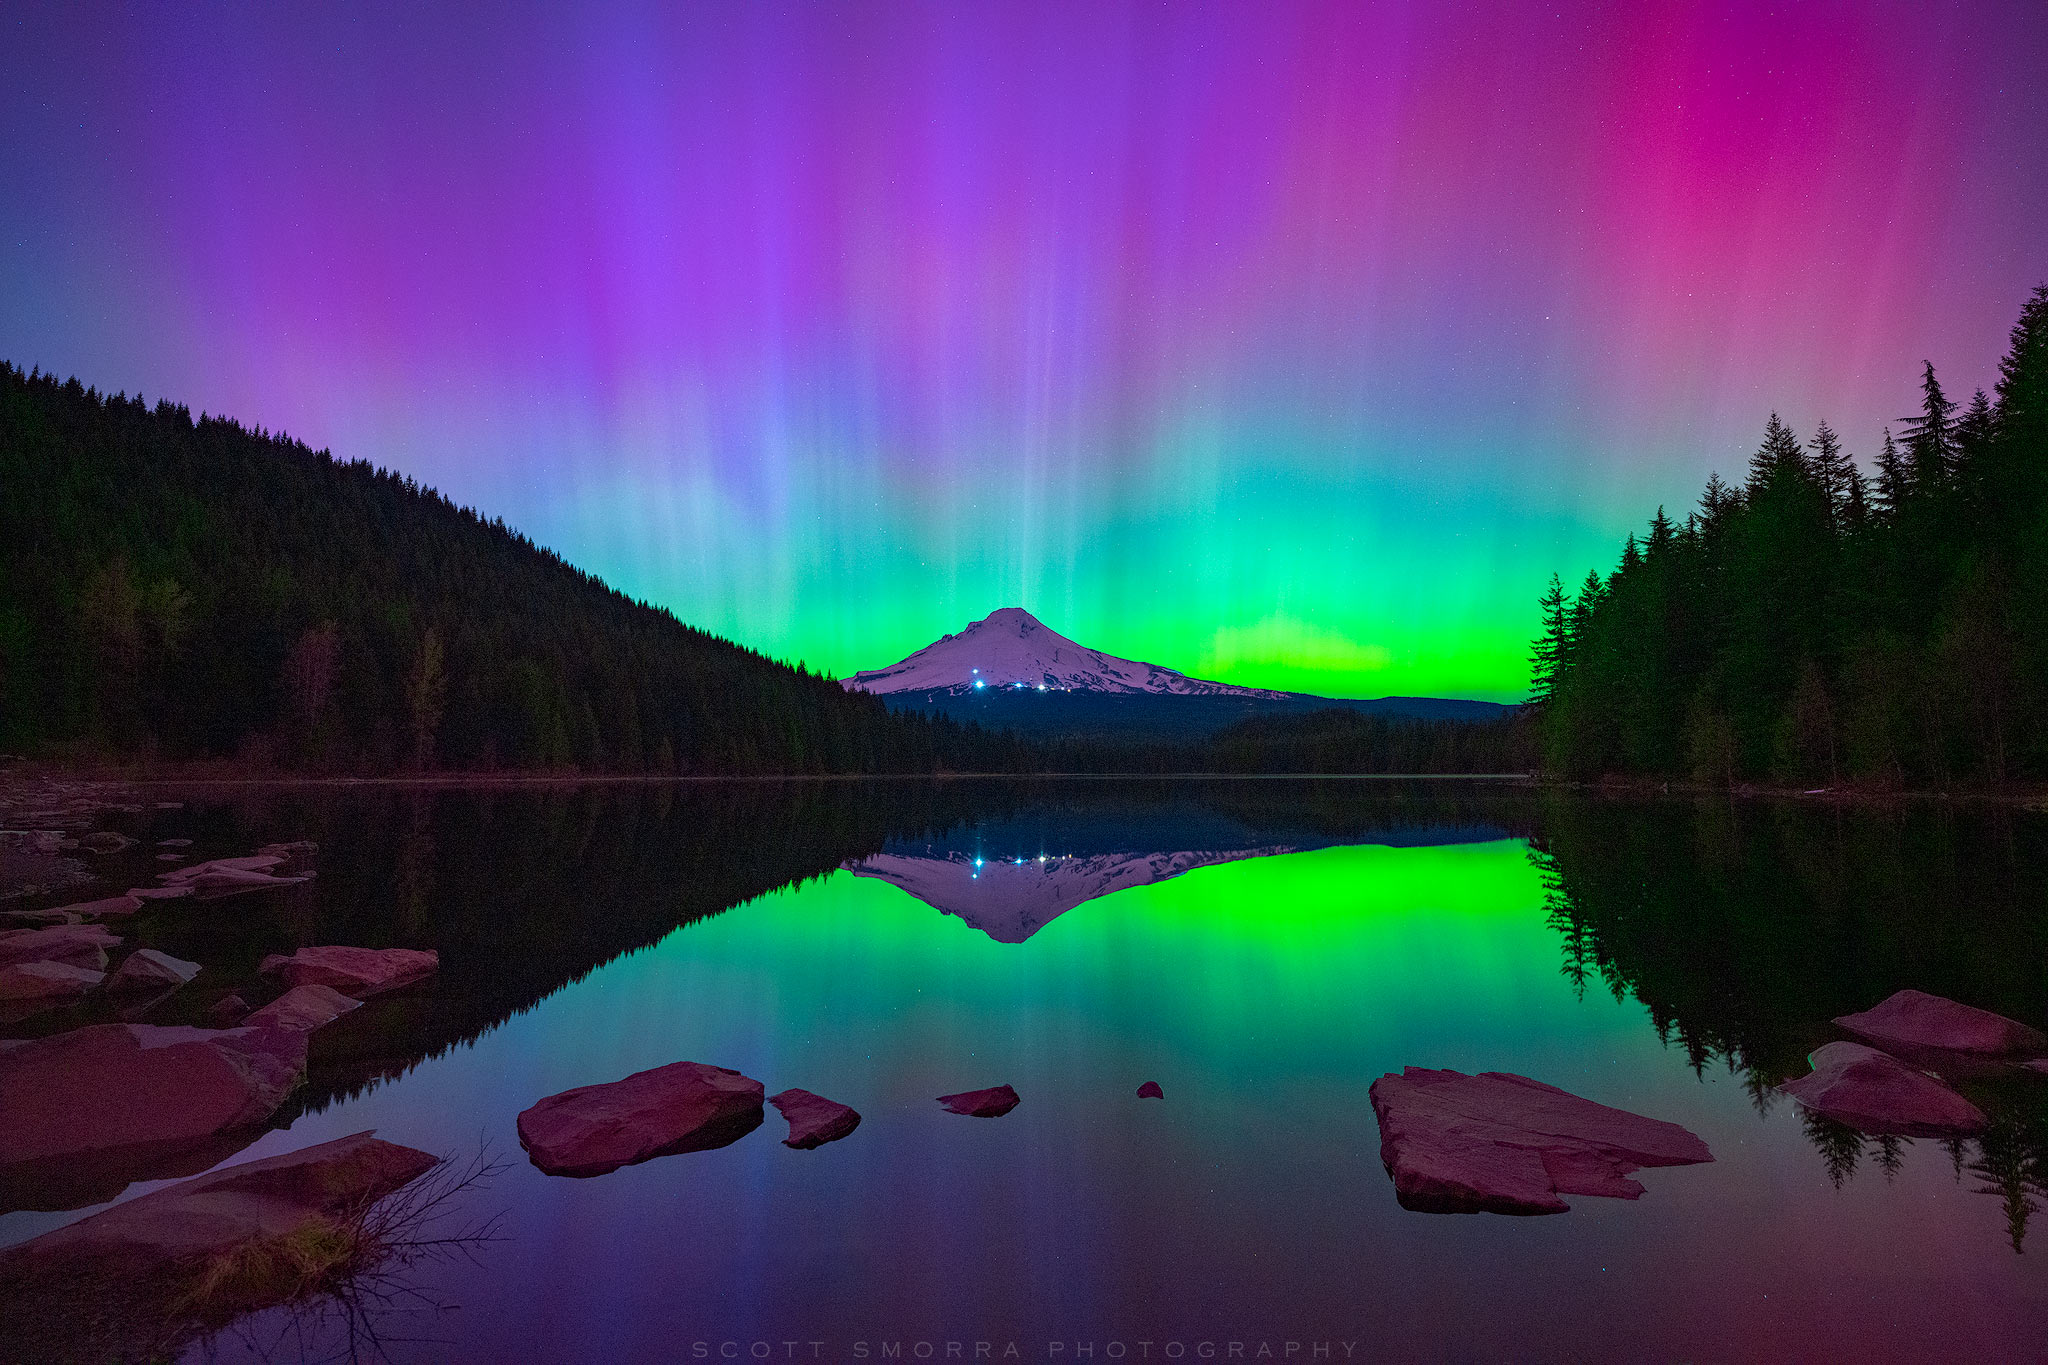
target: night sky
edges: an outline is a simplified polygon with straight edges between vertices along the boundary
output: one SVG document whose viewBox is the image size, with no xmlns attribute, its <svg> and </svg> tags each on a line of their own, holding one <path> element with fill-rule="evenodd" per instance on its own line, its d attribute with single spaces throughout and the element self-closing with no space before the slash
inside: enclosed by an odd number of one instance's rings
<svg viewBox="0 0 2048 1365">
<path fill-rule="evenodd" d="M 1342 694 L 1523 695 L 1537 596 L 1553 569 L 1579 579 L 1661 503 L 1689 507 L 1710 469 L 1736 474 L 1774 409 L 1803 433 L 1826 416 L 1866 462 L 1929 358 L 1959 395 L 1988 383 L 2021 300 L 2048 277 L 2048 4 L 1145 4 L 891 4 L 486 6 L 17 6 L 0 14 L 0 358 L 234 417 L 413 474 L 690 622 L 836 674 L 884 664 L 998 606 L 1023 605 L 1080 642 L 1228 681 Z"/>
</svg>

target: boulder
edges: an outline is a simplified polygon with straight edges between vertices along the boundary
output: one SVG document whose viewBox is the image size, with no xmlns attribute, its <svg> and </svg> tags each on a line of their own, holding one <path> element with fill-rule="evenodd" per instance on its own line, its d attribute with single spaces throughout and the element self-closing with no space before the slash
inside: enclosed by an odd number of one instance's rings
<svg viewBox="0 0 2048 1365">
<path fill-rule="evenodd" d="M 164 900 L 188 897 L 194 894 L 194 887 L 180 884 L 156 887 L 132 888 L 126 893 L 127 897 L 142 901 Z"/>
<path fill-rule="evenodd" d="M 1943 1082 L 1869 1046 L 1840 1040 L 1823 1047 L 1811 1055 L 1812 1073 L 1778 1087 L 1815 1112 L 1867 1134 L 1924 1137 L 1949 1137 L 1980 1133 L 1988 1125 L 1984 1113 Z"/>
<path fill-rule="evenodd" d="M 575 1088 L 544 1098 L 517 1116 L 518 1137 L 536 1167 L 551 1175 L 591 1177 L 658 1156 L 723 1147 L 761 1125 L 764 1088 L 760 1082 L 728 1069 L 685 1061 L 636 1073 L 619 1081 Z"/>
<path fill-rule="evenodd" d="M 1635 1199 L 1645 1191 L 1629 1174 L 1640 1168 L 1702 1163 L 1714 1159 L 1703 1141 L 1681 1126 L 1606 1106 L 1516 1074 L 1493 1072 L 1472 1074 L 1411 1067 L 1376 1080 L 1368 1093 L 1382 1133 L 1381 1155 L 1402 1208 L 1437 1213 L 1549 1214 L 1569 1211 L 1560 1195 L 1576 1194 Z"/>
<path fill-rule="evenodd" d="M 40 1007 L 52 1005 L 84 995 L 102 983 L 104 971 L 62 962 L 33 961 L 0 966 L 0 1005 L 21 1005 L 33 1003 Z"/>
<path fill-rule="evenodd" d="M 298 1032 L 310 1032 L 360 1006 L 362 1002 L 324 985 L 307 984 L 294 987 L 269 1004 L 248 1014 L 243 1021 L 246 1026 L 283 1028 Z"/>
<path fill-rule="evenodd" d="M 1839 1027 L 1882 1048 L 1904 1047 L 2000 1056 L 2048 1052 L 2048 1035 L 2015 1020 L 1920 991 L 1908 989 L 1898 991 L 1870 1010 L 1834 1019 Z"/>
<path fill-rule="evenodd" d="M 107 964 L 106 949 L 118 946 L 122 939 L 99 925 L 65 924 L 0 932 L 0 965 L 30 962 L 56 962 L 103 971 Z"/>
<path fill-rule="evenodd" d="M 1020 1098 L 1011 1085 L 1006 1084 L 991 1088 L 940 1096 L 938 1102 L 953 1113 L 977 1117 L 999 1117 L 1008 1113 L 1018 1105 Z"/>
<path fill-rule="evenodd" d="M 1137 1092 L 1138 1098 L 1146 1098 L 1163 1099 L 1163 1090 L 1156 1081 L 1147 1081 L 1140 1086 Z"/>
<path fill-rule="evenodd" d="M 60 907 L 62 911 L 84 919 L 131 916 L 142 908 L 143 900 L 134 894 L 129 894 Z"/>
<path fill-rule="evenodd" d="M 261 854 L 215 859 L 160 874 L 160 879 L 171 884 L 189 883 L 209 873 L 220 872 L 267 874 L 285 860 L 282 856 Z"/>
<path fill-rule="evenodd" d="M 60 909 L 43 909 L 28 911 L 9 911 L 0 917 L 18 925 L 27 926 L 42 926 L 75 924 L 83 922 L 83 917 Z"/>
<path fill-rule="evenodd" d="M 860 1124 L 861 1116 L 852 1108 L 798 1088 L 792 1088 L 773 1096 L 769 1100 L 789 1123 L 789 1134 L 783 1145 L 798 1149 L 811 1149 L 847 1136 Z"/>
<path fill-rule="evenodd" d="M 432 950 L 372 949 L 344 946 L 321 946 L 301 949 L 290 955 L 265 956 L 258 969 L 264 974 L 277 976 L 294 986 L 312 984 L 324 985 L 359 999 L 407 987 L 436 972 L 439 964 L 438 953 Z"/>
<path fill-rule="evenodd" d="M 63 1208 L 76 1204 L 44 1201 L 80 1198 L 89 1203 L 113 1196 L 131 1180 L 191 1172 L 163 1169 L 197 1148 L 225 1155 L 213 1141 L 220 1135 L 260 1125 L 273 1114 L 304 1075 L 306 1036 L 279 1029 L 220 1030 L 110 1023 L 84 1028 L 0 1049 L 0 1208 Z"/>
<path fill-rule="evenodd" d="M 218 1027 L 228 1027 L 238 1023 L 249 1013 L 248 1003 L 238 994 L 232 993 L 216 1001 L 206 1012 L 206 1018 Z"/>
<path fill-rule="evenodd" d="M 179 959 L 154 949 L 144 948 L 131 953 L 106 981 L 106 988 L 111 991 L 157 991 L 178 987 L 188 982 L 201 971 L 200 964 Z"/>
<path fill-rule="evenodd" d="M 116 1206 L 0 1252 L 0 1338 L 9 1342 L 8 1359 L 53 1360 L 172 1359 L 184 1342 L 239 1315 L 272 1306 L 324 1275 L 370 1267 L 382 1247 L 359 1237 L 364 1210 L 440 1164 L 431 1154 L 382 1141 L 365 1132 L 289 1153 L 215 1170 Z"/>
</svg>

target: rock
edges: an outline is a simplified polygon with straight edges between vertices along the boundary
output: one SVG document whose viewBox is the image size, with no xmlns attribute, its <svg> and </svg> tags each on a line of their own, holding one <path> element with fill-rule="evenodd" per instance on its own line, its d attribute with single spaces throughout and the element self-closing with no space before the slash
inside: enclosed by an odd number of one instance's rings
<svg viewBox="0 0 2048 1365">
<path fill-rule="evenodd" d="M 940 1096 L 937 1101 L 953 1113 L 977 1117 L 999 1117 L 1008 1113 L 1018 1105 L 1020 1098 L 1011 1085 L 1005 1084 L 992 1088 Z"/>
<path fill-rule="evenodd" d="M 106 949 L 120 945 L 121 938 L 98 925 L 67 924 L 0 932 L 0 965 L 29 962 L 56 962 L 103 971 L 107 964 Z"/>
<path fill-rule="evenodd" d="M 177 862 L 184 861 L 186 855 L 175 853 L 160 853 L 156 855 L 157 861 L 168 862 Z"/>
<path fill-rule="evenodd" d="M 189 883 L 210 872 L 242 872 L 266 874 L 285 861 L 281 856 L 260 854 L 211 860 L 161 874 L 159 879 L 172 884 Z"/>
<path fill-rule="evenodd" d="M 51 1005 L 81 996 L 102 984 L 104 971 L 63 962 L 32 961 L 10 964 L 0 968 L 0 1004 L 15 1005 L 24 1004 Z"/>
<path fill-rule="evenodd" d="M 440 1161 L 428 1153 L 382 1141 L 365 1132 L 281 1155 L 219 1169 L 129 1201 L 0 1252 L 0 1338 L 9 1342 L 8 1359 L 55 1360 L 172 1359 L 184 1341 L 241 1314 L 273 1306 L 323 1273 L 346 1274 L 360 1257 L 366 1269 L 379 1248 L 356 1237 L 365 1209 L 433 1169 Z"/>
<path fill-rule="evenodd" d="M 319 845 L 307 839 L 288 842 L 269 844 L 258 850 L 258 856 L 276 857 L 282 860 L 274 870 L 277 875 L 284 876 L 313 875 Z"/>
<path fill-rule="evenodd" d="M 792 1088 L 774 1096 L 769 1100 L 789 1123 L 789 1134 L 783 1145 L 798 1149 L 810 1149 L 848 1136 L 860 1124 L 861 1116 L 854 1109 L 802 1089 Z"/>
<path fill-rule="evenodd" d="M 517 1116 L 517 1134 L 535 1166 L 551 1175 L 594 1176 L 655 1157 L 726 1146 L 762 1124 L 763 1085 L 730 1069 L 685 1061 L 636 1073 L 619 1081 L 576 1088 L 543 1099 Z"/>
<path fill-rule="evenodd" d="M 286 860 L 282 854 L 259 854 L 211 860 L 159 874 L 159 879 L 168 885 L 189 887 L 196 893 L 214 897 L 298 884 L 308 879 L 306 875 L 286 876 L 275 872 Z"/>
<path fill-rule="evenodd" d="M 107 980 L 106 988 L 111 991 L 157 991 L 180 986 L 190 981 L 201 970 L 200 964 L 179 959 L 153 949 L 144 948 L 131 953 Z"/>
<path fill-rule="evenodd" d="M 2012 1019 L 1916 990 L 1900 990 L 1870 1010 L 1837 1018 L 1833 1021 L 1843 1029 L 1881 1047 L 1901 1046 L 2000 1056 L 2048 1052 L 2048 1035 Z"/>
<path fill-rule="evenodd" d="M 247 1015 L 244 1025 L 254 1027 L 278 1027 L 300 1032 L 310 1032 L 360 1006 L 361 1002 L 324 985 L 307 984 L 294 987 L 269 1004 Z"/>
<path fill-rule="evenodd" d="M 87 919 L 131 916 L 142 908 L 143 900 L 133 893 L 124 895 L 60 907 L 62 911 Z"/>
<path fill-rule="evenodd" d="M 376 949 L 342 946 L 303 947 L 292 955 L 267 955 L 258 968 L 265 975 L 279 975 L 291 985 L 321 984 L 360 999 L 410 986 L 438 970 L 438 953 L 432 950 Z"/>
<path fill-rule="evenodd" d="M 188 838 L 166 838 L 157 841 L 156 846 L 160 848 L 180 849 L 190 847 L 194 841 Z"/>
<path fill-rule="evenodd" d="M 83 917 L 60 909 L 43 909 L 31 911 L 11 911 L 0 917 L 16 924 L 34 926 L 65 925 L 81 923 Z"/>
<path fill-rule="evenodd" d="M 1947 1137 L 1979 1133 L 1988 1125 L 1984 1113 L 1943 1082 L 1869 1046 L 1840 1040 L 1823 1047 L 1811 1055 L 1812 1073 L 1777 1087 L 1813 1111 L 1867 1134 L 1924 1137 Z"/>
<path fill-rule="evenodd" d="M 132 888 L 126 893 L 127 897 L 141 901 L 162 900 L 189 897 L 194 893 L 194 887 L 180 884 L 160 887 Z"/>
<path fill-rule="evenodd" d="M 1495 1072 L 1468 1075 L 1454 1071 L 1411 1067 L 1375 1080 L 1369 1092 L 1382 1137 L 1381 1155 L 1402 1207 L 1419 1212 L 1543 1214 L 1568 1212 L 1562 1193 L 1635 1199 L 1645 1191 L 1629 1174 L 1640 1168 L 1701 1163 L 1714 1159 L 1703 1141 L 1681 1126 L 1605 1106 L 1519 1075 Z"/>
<path fill-rule="evenodd" d="M 1137 1093 L 1138 1098 L 1148 1098 L 1163 1099 L 1163 1090 L 1156 1081 L 1147 1081 L 1140 1086 Z"/>
<path fill-rule="evenodd" d="M 306 1036 L 277 1029 L 218 1030 L 112 1023 L 84 1028 L 0 1049 L 0 1209 L 73 1207 L 50 1199 L 81 1198 L 87 1203 L 110 1197 L 133 1179 L 162 1177 L 161 1167 L 198 1148 L 225 1155 L 212 1140 L 231 1131 L 251 1128 L 269 1118 L 304 1076 Z"/>
<path fill-rule="evenodd" d="M 206 1012 L 207 1019 L 219 1027 L 228 1027 L 238 1023 L 249 1013 L 248 1003 L 238 994 L 232 993 L 216 1001 Z"/>
<path fill-rule="evenodd" d="M 133 845 L 137 841 L 124 835 L 111 831 L 97 831 L 81 837 L 76 841 L 79 848 L 95 853 L 104 854 L 119 852 Z"/>
</svg>

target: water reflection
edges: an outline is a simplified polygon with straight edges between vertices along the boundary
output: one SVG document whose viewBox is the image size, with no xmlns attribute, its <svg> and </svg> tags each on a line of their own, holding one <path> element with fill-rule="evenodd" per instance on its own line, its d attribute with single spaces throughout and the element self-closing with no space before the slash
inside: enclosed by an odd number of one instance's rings
<svg viewBox="0 0 2048 1365">
<path fill-rule="evenodd" d="M 1685 1052 L 1696 1073 L 1717 1065 L 1740 1077 L 1759 1115 L 1793 1102 L 1775 1087 L 1806 1072 L 1809 1051 L 1843 1035 L 1829 1020 L 1870 1007 L 1901 987 L 1924 990 L 2028 1022 L 2042 1018 L 2048 933 L 2041 868 L 2048 863 L 2048 840 L 2039 817 L 1997 806 L 1965 810 L 1931 803 L 1878 808 L 1712 802 L 1645 804 L 1546 800 L 1530 855 L 1543 876 L 1549 920 L 1563 941 L 1563 973 L 1579 992 L 1599 988 L 1645 1005 L 1661 1038 Z M 2048 1083 L 2011 1065 L 1929 1053 L 1907 1059 L 1939 1074 L 1992 1117 L 1979 1138 L 1943 1140 L 1957 1182 L 2003 1201 L 2007 1238 L 2021 1252 L 2032 1215 L 2048 1200 Z M 1914 1139 L 1866 1134 L 1802 1109 L 1799 1122 L 1837 1190 L 1866 1166 L 1889 1182 L 1897 1176 Z"/>
</svg>

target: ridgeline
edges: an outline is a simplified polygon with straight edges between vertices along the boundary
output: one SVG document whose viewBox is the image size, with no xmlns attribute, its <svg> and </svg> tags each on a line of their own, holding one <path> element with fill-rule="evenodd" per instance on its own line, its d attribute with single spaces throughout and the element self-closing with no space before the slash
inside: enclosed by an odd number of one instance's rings
<svg viewBox="0 0 2048 1365">
<path fill-rule="evenodd" d="M 380 773 L 437 769 L 701 774 L 986 771 L 1024 767 L 1029 751 L 1011 738 L 924 717 L 890 714 L 880 701 L 682 624 L 666 611 L 630 599 L 507 527 L 366 461 L 338 461 L 299 442 L 169 404 L 111 395 L 0 364 L 0 751 L 80 761 L 237 760 L 245 770 Z"/>
<path fill-rule="evenodd" d="M 1591 573 L 1574 596 L 1554 577 L 1543 603 L 1545 632 L 1534 644 L 1534 701 L 1545 769 L 1565 777 L 1664 776 L 1723 786 L 1748 781 L 1886 788 L 2006 785 L 2048 779 L 2048 286 L 2025 303 L 1994 389 L 1958 405 L 1926 365 L 1917 412 L 1901 420 L 1901 442 L 1886 429 L 1869 479 L 1824 422 L 1804 446 L 1774 415 L 1739 489 L 1712 478 L 1697 510 L 1676 524 L 1660 508 L 1643 539 L 1630 535 L 1612 574 Z"/>
</svg>

